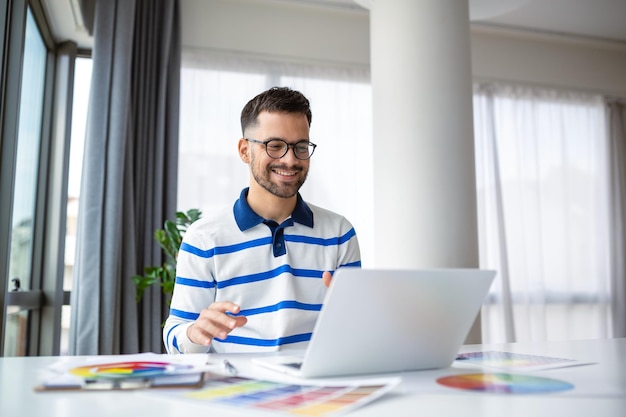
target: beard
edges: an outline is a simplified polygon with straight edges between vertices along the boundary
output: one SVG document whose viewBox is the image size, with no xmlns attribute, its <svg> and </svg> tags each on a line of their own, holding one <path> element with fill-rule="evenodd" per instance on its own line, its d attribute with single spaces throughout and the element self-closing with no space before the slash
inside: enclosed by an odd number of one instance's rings
<svg viewBox="0 0 626 417">
<path fill-rule="evenodd" d="M 290 198 L 295 196 L 305 181 L 308 174 L 308 169 L 300 167 L 297 170 L 298 181 L 286 183 L 272 181 L 271 178 L 273 169 L 288 169 L 288 167 L 283 164 L 279 164 L 269 165 L 263 169 L 259 168 L 256 163 L 256 159 L 253 154 L 251 161 L 251 172 L 254 179 L 261 187 L 271 193 L 271 194 L 280 198 Z"/>
</svg>

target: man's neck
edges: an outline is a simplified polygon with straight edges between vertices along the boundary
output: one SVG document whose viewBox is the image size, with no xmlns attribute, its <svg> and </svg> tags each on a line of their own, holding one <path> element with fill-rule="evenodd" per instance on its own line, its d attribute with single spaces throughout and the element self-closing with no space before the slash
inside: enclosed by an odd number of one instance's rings
<svg viewBox="0 0 626 417">
<path fill-rule="evenodd" d="M 260 187 L 250 186 L 247 197 L 247 201 L 251 209 L 260 216 L 267 220 L 274 220 L 279 224 L 292 215 L 297 202 L 297 196 L 289 198 L 281 198 L 274 195 Z"/>
</svg>

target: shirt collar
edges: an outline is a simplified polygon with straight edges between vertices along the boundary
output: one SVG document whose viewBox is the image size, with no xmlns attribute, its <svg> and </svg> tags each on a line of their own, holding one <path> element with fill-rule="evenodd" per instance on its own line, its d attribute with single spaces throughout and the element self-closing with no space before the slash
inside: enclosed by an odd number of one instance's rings
<svg viewBox="0 0 626 417">
<path fill-rule="evenodd" d="M 242 190 L 239 198 L 235 203 L 233 209 L 236 222 L 241 231 L 245 231 L 259 224 L 264 222 L 265 219 L 260 216 L 252 210 L 247 202 L 247 198 L 249 187 L 247 187 Z M 296 222 L 312 228 L 314 224 L 312 211 L 304 201 L 298 192 L 296 205 L 292 213 L 291 218 Z"/>
</svg>

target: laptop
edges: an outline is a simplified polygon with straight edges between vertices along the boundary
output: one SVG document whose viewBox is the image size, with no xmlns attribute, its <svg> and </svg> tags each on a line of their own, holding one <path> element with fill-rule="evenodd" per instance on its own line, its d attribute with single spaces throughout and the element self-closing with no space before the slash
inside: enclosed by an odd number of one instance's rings
<svg viewBox="0 0 626 417">
<path fill-rule="evenodd" d="M 336 271 L 324 302 L 307 349 L 296 354 L 256 357 L 251 360 L 256 364 L 297 377 L 308 378 L 343 376 L 434 369 L 448 367 L 455 359 L 478 313 L 495 275 L 495 271 L 474 269 L 392 270 L 344 268 Z"/>
</svg>

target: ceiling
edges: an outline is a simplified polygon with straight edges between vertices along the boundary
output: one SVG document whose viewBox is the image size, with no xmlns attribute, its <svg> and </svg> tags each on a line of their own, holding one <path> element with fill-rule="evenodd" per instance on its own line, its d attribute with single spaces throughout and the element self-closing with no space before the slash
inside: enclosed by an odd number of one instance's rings
<svg viewBox="0 0 626 417">
<path fill-rule="evenodd" d="M 626 43 L 626 0 L 470 0 L 470 18 L 473 24 L 477 25 L 553 34 L 582 38 L 587 38 L 615 42 Z M 80 10 L 80 4 L 89 3 L 93 4 L 93 0 L 41 0 L 48 16 L 53 33 L 57 41 L 61 41 L 70 39 L 76 41 L 80 48 L 90 49 L 92 45 L 92 38 L 87 31 Z M 365 13 L 372 0 L 250 0 L 248 1 L 269 2 L 298 3 Z M 181 7 L 185 8 L 185 0 L 180 0 Z"/>
</svg>

